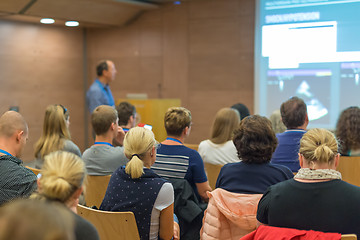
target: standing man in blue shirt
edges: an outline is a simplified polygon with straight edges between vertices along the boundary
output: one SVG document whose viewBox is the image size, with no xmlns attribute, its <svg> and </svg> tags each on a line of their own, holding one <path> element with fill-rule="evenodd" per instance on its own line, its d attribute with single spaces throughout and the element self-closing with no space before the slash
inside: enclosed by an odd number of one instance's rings
<svg viewBox="0 0 360 240">
<path fill-rule="evenodd" d="M 111 92 L 109 85 L 115 78 L 117 72 L 115 66 L 113 62 L 109 60 L 103 60 L 97 65 L 96 69 L 98 77 L 90 87 L 86 95 L 87 103 L 90 113 L 92 113 L 94 109 L 98 106 L 103 105 L 108 105 L 114 107 L 115 105 L 114 99 Z"/>
</svg>

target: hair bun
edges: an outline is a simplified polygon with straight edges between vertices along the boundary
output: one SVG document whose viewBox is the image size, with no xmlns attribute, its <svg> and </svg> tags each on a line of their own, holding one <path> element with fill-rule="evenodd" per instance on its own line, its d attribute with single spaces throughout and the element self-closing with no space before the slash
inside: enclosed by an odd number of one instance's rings
<svg viewBox="0 0 360 240">
<path fill-rule="evenodd" d="M 327 162 L 327 159 L 330 159 L 334 153 L 333 152 L 326 144 L 322 144 L 317 147 L 316 148 L 314 152 L 314 156 L 317 157 L 315 158 L 321 162 Z"/>
</svg>

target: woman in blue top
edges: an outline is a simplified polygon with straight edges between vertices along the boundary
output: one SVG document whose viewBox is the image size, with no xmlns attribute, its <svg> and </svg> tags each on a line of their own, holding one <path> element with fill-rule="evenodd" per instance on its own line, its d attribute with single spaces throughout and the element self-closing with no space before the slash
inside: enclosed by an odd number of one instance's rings
<svg viewBox="0 0 360 240">
<path fill-rule="evenodd" d="M 161 239 L 168 240 L 172 238 L 174 232 L 173 211 L 174 193 L 172 184 L 161 178 L 150 169 L 156 158 L 156 141 L 153 134 L 150 130 L 140 127 L 136 127 L 129 130 L 124 139 L 124 152 L 129 161 L 125 168 L 121 167 L 116 170 L 111 177 L 106 193 L 100 208 L 101 210 L 110 211 L 131 211 L 134 213 L 138 228 L 139 233 L 141 240 L 155 239 L 153 240 Z"/>
<path fill-rule="evenodd" d="M 239 159 L 243 161 L 236 163 L 230 163 L 225 165 L 221 170 L 216 183 L 216 188 L 221 188 L 231 192 L 249 194 L 263 194 L 269 186 L 285 180 L 291 179 L 294 176 L 290 169 L 284 166 L 270 163 L 272 155 L 277 145 L 277 140 L 270 121 L 265 117 L 257 115 L 253 115 L 243 119 L 240 124 L 238 129 L 234 131 L 233 141 L 236 147 Z"/>
</svg>

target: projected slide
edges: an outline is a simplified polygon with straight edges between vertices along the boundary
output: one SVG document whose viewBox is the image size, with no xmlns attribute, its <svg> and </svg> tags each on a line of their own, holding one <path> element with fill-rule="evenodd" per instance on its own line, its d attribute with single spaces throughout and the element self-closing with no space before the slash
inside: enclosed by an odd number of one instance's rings
<svg viewBox="0 0 360 240">
<path fill-rule="evenodd" d="M 303 98 L 307 105 L 311 127 L 317 127 L 334 128 L 339 114 L 345 108 L 360 104 L 360 19 L 357 12 L 360 7 L 360 1 L 342 0 L 290 0 L 286 1 L 266 0 L 258 0 L 257 5 L 257 13 L 255 55 L 256 97 L 255 101 L 258 114 L 269 116 L 275 109 L 279 109 L 281 103 L 293 95 Z"/>
</svg>

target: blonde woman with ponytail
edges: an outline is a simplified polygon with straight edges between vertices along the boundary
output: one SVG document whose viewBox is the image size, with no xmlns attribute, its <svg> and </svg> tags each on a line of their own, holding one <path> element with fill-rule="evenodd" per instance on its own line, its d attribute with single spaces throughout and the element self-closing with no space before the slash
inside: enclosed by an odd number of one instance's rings
<svg viewBox="0 0 360 240">
<path fill-rule="evenodd" d="M 100 208 L 101 210 L 110 211 L 130 211 L 134 212 L 141 240 L 160 239 L 168 240 L 172 238 L 174 233 L 173 214 L 174 191 L 171 184 L 154 173 L 150 168 L 155 163 L 157 143 L 152 132 L 150 130 L 140 127 L 136 127 L 129 130 L 124 139 L 124 152 L 129 161 L 125 168 L 121 167 L 112 174 L 106 193 Z"/>
<path fill-rule="evenodd" d="M 339 163 L 338 143 L 335 137 L 330 131 L 323 129 L 312 129 L 304 134 L 300 142 L 299 159 L 301 168 L 293 179 L 279 183 L 268 188 L 259 203 L 257 214 L 257 221 L 271 226 L 280 227 L 294 228 L 302 230 L 313 230 L 325 232 L 335 232 L 343 234 L 347 234 L 354 233 L 360 236 L 360 226 L 357 221 L 360 215 L 360 188 L 356 186 L 349 184 L 341 180 L 341 173 L 335 170 Z"/>
<path fill-rule="evenodd" d="M 60 151 L 56 151 L 45 156 L 44 163 L 40 172 L 41 176 L 38 180 L 38 192 L 33 194 L 30 198 L 57 202 L 63 204 L 72 211 L 75 222 L 75 240 L 98 240 L 99 238 L 98 234 L 94 226 L 86 220 L 76 214 L 76 207 L 79 201 L 79 198 L 83 190 L 84 181 L 86 177 L 86 172 L 84 163 L 81 158 L 74 154 L 69 152 Z"/>
</svg>

